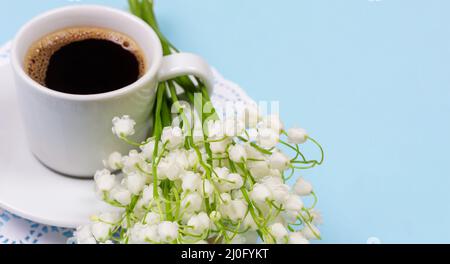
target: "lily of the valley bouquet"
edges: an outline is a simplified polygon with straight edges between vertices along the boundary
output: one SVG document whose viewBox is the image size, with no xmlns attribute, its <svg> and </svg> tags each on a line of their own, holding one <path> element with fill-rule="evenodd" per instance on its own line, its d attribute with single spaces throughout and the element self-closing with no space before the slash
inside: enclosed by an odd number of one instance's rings
<svg viewBox="0 0 450 264">
<path fill-rule="evenodd" d="M 301 128 L 286 129 L 278 115 L 261 116 L 255 106 L 248 106 L 227 116 L 219 117 L 211 103 L 208 91 L 199 79 L 185 77 L 158 84 L 152 136 L 146 142 L 133 142 L 130 137 L 134 134 L 135 121 L 129 116 L 117 117 L 112 120 L 112 133 L 136 148 L 125 156 L 113 152 L 105 162 L 105 169 L 98 171 L 95 176 L 96 188 L 99 197 L 111 206 L 112 210 L 92 217 L 92 223 L 78 228 L 75 234 L 76 243 L 258 243 L 283 243 L 302 244 L 314 239 L 320 239 L 319 225 L 322 217 L 315 209 L 317 198 L 310 182 L 296 175 L 297 171 L 312 168 L 323 163 L 323 151 L 320 145 Z M 159 34 L 165 55 L 178 51 L 160 32 L 153 11 L 153 2 L 149 0 L 138 1 L 129 1 L 132 12 L 146 21 Z M 314 144 L 320 149 L 321 157 L 316 160 L 310 160 L 302 152 L 301 145 L 306 143 Z M 292 177 L 298 177 L 292 187 L 286 184 Z"/>
</svg>

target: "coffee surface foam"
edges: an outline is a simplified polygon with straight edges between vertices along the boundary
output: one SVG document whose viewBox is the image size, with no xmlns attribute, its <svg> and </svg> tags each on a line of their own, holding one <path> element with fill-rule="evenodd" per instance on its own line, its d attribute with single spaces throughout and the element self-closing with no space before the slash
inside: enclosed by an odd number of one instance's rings
<svg viewBox="0 0 450 264">
<path fill-rule="evenodd" d="M 115 43 L 134 54 L 139 63 L 140 78 L 146 72 L 146 64 L 144 56 L 138 44 L 132 39 L 124 34 L 107 29 L 94 27 L 74 27 L 72 28 L 68 28 L 52 33 L 40 39 L 31 46 L 26 56 L 24 66 L 26 72 L 30 77 L 41 85 L 45 86 L 46 74 L 48 66 L 53 54 L 66 45 L 76 42 L 92 39 L 103 40 L 107 40 Z"/>
</svg>

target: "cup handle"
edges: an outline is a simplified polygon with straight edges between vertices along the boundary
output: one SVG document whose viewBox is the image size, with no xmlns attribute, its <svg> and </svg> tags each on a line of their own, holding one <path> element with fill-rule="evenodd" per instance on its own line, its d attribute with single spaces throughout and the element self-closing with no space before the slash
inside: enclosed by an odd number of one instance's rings
<svg viewBox="0 0 450 264">
<path fill-rule="evenodd" d="M 197 55 L 189 53 L 177 53 L 163 57 L 162 64 L 158 73 L 158 80 L 161 82 L 173 79 L 180 76 L 191 75 L 197 77 L 202 80 L 209 92 L 212 93 L 214 84 L 214 77 L 210 66 L 204 59 Z"/>
</svg>

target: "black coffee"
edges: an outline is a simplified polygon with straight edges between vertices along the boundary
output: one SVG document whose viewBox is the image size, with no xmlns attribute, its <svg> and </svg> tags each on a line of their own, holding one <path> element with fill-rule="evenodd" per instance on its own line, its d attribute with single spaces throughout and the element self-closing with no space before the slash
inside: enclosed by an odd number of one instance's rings
<svg viewBox="0 0 450 264">
<path fill-rule="evenodd" d="M 133 83 L 139 79 L 145 71 L 145 65 L 142 53 L 136 43 L 128 37 L 122 34 L 105 29 L 93 28 L 70 28 L 49 35 L 38 41 L 29 51 L 25 64 L 28 75 L 47 88 L 64 93 L 84 95 L 104 93 L 120 89 Z"/>
</svg>

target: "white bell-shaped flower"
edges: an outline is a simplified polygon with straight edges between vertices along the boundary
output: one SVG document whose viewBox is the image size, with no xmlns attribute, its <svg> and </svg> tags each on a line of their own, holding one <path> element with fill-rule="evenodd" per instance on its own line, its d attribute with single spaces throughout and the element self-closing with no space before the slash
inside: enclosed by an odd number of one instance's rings
<svg viewBox="0 0 450 264">
<path fill-rule="evenodd" d="M 229 158 L 234 162 L 238 163 L 245 162 L 247 159 L 247 153 L 245 147 L 239 144 L 231 146 L 228 150 Z"/>
<path fill-rule="evenodd" d="M 258 203 L 265 203 L 267 199 L 268 200 L 271 200 L 272 198 L 272 193 L 270 189 L 264 184 L 263 184 L 258 183 L 253 186 L 253 190 L 251 191 L 250 196 L 252 199 L 253 200 Z"/>
<path fill-rule="evenodd" d="M 91 227 L 91 231 L 95 239 L 100 242 L 106 241 L 110 236 L 112 225 L 106 223 L 100 222 L 95 222 L 97 223 L 93 223 Z"/>
<path fill-rule="evenodd" d="M 124 206 L 126 206 L 130 204 L 132 195 L 131 192 L 127 189 L 120 185 L 113 188 L 110 193 L 111 198 L 119 203 Z"/>
<path fill-rule="evenodd" d="M 203 200 L 199 193 L 195 192 L 196 193 L 190 193 L 185 196 L 182 200 L 181 202 L 181 206 L 188 212 L 198 212 L 200 211 L 202 206 Z"/>
<path fill-rule="evenodd" d="M 161 220 L 161 216 L 158 214 L 153 212 L 149 212 L 145 217 L 145 221 L 144 222 L 148 225 L 154 225 L 159 224 Z"/>
<path fill-rule="evenodd" d="M 142 155 L 136 150 L 131 150 L 127 156 L 123 156 L 122 159 L 122 164 L 123 166 L 122 171 L 127 174 L 133 172 L 138 171 L 138 167 L 145 167 L 146 163 Z"/>
<path fill-rule="evenodd" d="M 269 228 L 270 232 L 274 238 L 275 238 L 277 243 L 281 244 L 285 244 L 288 241 L 289 235 L 288 231 L 284 225 L 280 223 L 273 223 Z"/>
<path fill-rule="evenodd" d="M 114 152 L 109 155 L 108 159 L 103 161 L 104 166 L 114 171 L 121 169 L 123 167 L 122 160 L 122 155 L 118 152 Z"/>
<path fill-rule="evenodd" d="M 287 131 L 288 139 L 288 143 L 293 144 L 302 144 L 306 142 L 308 138 L 308 135 L 305 129 L 299 128 L 292 128 Z"/>
<path fill-rule="evenodd" d="M 189 220 L 187 224 L 190 228 L 190 232 L 191 232 L 196 235 L 198 235 L 202 234 L 210 228 L 211 223 L 209 218 L 207 214 L 203 212 L 196 215 L 194 216 Z"/>
<path fill-rule="evenodd" d="M 232 173 L 227 176 L 227 183 L 226 183 L 230 190 L 240 189 L 243 185 L 244 184 L 244 180 L 242 176 L 236 173 Z"/>
<path fill-rule="evenodd" d="M 142 193 L 141 202 L 146 206 L 151 203 L 154 199 L 154 186 L 153 184 L 149 184 L 151 185 L 145 187 Z M 162 196 L 162 190 L 159 186 L 158 188 L 158 195 L 161 196 Z"/>
<path fill-rule="evenodd" d="M 212 153 L 214 154 L 218 154 L 225 153 L 227 148 L 230 144 L 233 141 L 229 138 L 225 138 L 218 141 L 216 141 L 210 142 L 210 148 Z"/>
<path fill-rule="evenodd" d="M 108 192 L 112 190 L 116 184 L 116 178 L 114 174 L 112 174 L 109 170 L 103 169 L 105 170 L 97 171 L 94 177 L 95 182 L 98 190 L 104 192 Z"/>
<path fill-rule="evenodd" d="M 244 220 L 245 217 L 248 211 L 248 206 L 245 201 L 241 200 L 232 200 L 229 205 L 228 216 L 232 221 L 236 222 Z"/>
<path fill-rule="evenodd" d="M 118 212 L 105 212 L 103 213 L 102 213 L 96 217 L 93 218 L 95 218 L 99 221 L 104 222 L 110 224 L 116 224 L 120 222 L 121 218 L 121 214 Z"/>
<path fill-rule="evenodd" d="M 225 137 L 225 133 L 223 123 L 221 120 L 209 120 L 206 125 L 207 130 L 206 133 L 206 134 L 210 140 L 216 140 L 221 139 Z"/>
<path fill-rule="evenodd" d="M 136 132 L 134 128 L 136 124 L 136 122 L 127 115 L 126 115 L 121 118 L 117 117 L 114 117 L 112 121 L 113 125 L 112 131 L 114 135 L 118 136 L 119 137 L 127 137 L 132 135 Z"/>
<path fill-rule="evenodd" d="M 290 195 L 288 199 L 286 201 L 284 205 L 284 207 L 286 210 L 296 212 L 297 214 L 303 209 L 304 205 L 300 197 L 296 195 Z"/>
<path fill-rule="evenodd" d="M 146 181 L 146 177 L 141 174 L 136 172 L 133 172 L 127 176 L 125 181 L 128 189 L 131 193 L 135 195 L 139 195 L 142 190 L 144 189 Z"/>
<path fill-rule="evenodd" d="M 85 225 L 78 227 L 74 233 L 74 235 L 77 244 L 97 244 L 97 242 L 92 233 L 91 229 L 91 225 Z"/>
<path fill-rule="evenodd" d="M 231 137 L 239 136 L 243 133 L 245 128 L 245 124 L 242 121 L 235 118 L 228 118 L 223 121 L 224 136 Z"/>
<path fill-rule="evenodd" d="M 284 184 L 281 178 L 268 176 L 270 177 L 265 177 L 262 181 L 263 184 L 270 190 L 272 199 L 278 203 L 279 204 L 283 204 L 288 198 L 290 189 L 288 185 Z"/>
<path fill-rule="evenodd" d="M 187 171 L 189 172 L 185 172 L 181 177 L 182 181 L 182 187 L 183 191 L 196 192 L 194 191 L 200 190 L 201 186 L 202 180 L 200 175 L 191 171 Z"/>
<path fill-rule="evenodd" d="M 313 190 L 313 188 L 312 184 L 304 179 L 305 178 L 299 177 L 294 186 L 294 189 L 295 193 L 301 196 L 307 196 L 311 194 Z"/>
<path fill-rule="evenodd" d="M 279 142 L 280 137 L 279 132 L 271 128 L 267 128 L 263 127 L 258 129 L 258 136 L 257 141 L 258 139 L 258 145 L 259 145 L 264 148 L 269 149 L 274 148 Z"/>
<path fill-rule="evenodd" d="M 288 156 L 283 153 L 279 151 L 274 151 L 270 157 L 268 158 L 269 166 L 272 170 L 273 169 L 281 171 L 285 171 L 288 167 L 290 163 L 290 160 Z"/>
<path fill-rule="evenodd" d="M 128 238 L 129 238 L 128 242 L 131 244 L 144 244 L 145 242 L 145 237 L 144 230 L 146 226 L 140 223 L 136 223 L 136 224 L 128 229 Z"/>
<path fill-rule="evenodd" d="M 161 239 L 159 232 L 159 225 L 148 225 L 150 226 L 146 226 L 142 231 L 143 235 L 144 235 L 145 241 L 149 241 L 153 243 L 158 243 L 162 240 Z"/>
<path fill-rule="evenodd" d="M 290 233 L 289 236 L 288 244 L 310 244 L 310 242 L 305 238 L 301 232 L 292 232 L 294 233 Z"/>
<path fill-rule="evenodd" d="M 156 143 L 154 139 L 150 139 L 143 145 L 139 148 L 142 150 L 142 155 L 146 160 L 151 161 L 153 158 L 154 152 L 155 146 L 156 148 Z M 161 153 L 162 148 L 161 144 L 158 144 L 158 154 Z"/>
<path fill-rule="evenodd" d="M 177 223 L 175 222 L 163 221 L 165 222 L 161 222 L 158 226 L 158 230 L 159 236 L 160 237 L 162 241 L 170 243 L 171 242 L 177 239 L 179 227 Z"/>
<path fill-rule="evenodd" d="M 157 169 L 157 177 L 162 180 L 164 179 L 168 179 L 172 181 L 178 180 L 184 171 L 176 160 L 165 158 L 159 162 Z"/>
<path fill-rule="evenodd" d="M 162 132 L 161 139 L 162 143 L 170 150 L 172 150 L 178 148 L 184 144 L 184 140 L 185 140 L 184 134 L 181 128 L 179 127 L 165 127 Z"/>
</svg>

